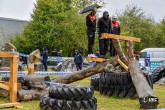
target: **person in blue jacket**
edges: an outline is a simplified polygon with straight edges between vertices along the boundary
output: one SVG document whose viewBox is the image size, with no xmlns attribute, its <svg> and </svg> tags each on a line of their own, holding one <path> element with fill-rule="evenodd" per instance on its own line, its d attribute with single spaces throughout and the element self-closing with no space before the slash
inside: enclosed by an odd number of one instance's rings
<svg viewBox="0 0 165 110">
<path fill-rule="evenodd" d="M 48 69 L 47 58 L 48 60 L 48 51 L 47 47 L 43 47 L 43 51 L 42 55 L 43 59 L 42 63 L 43 63 L 45 71 L 49 70 Z"/>
<path fill-rule="evenodd" d="M 82 70 L 83 58 L 81 54 L 80 54 L 78 50 L 75 50 L 75 54 L 74 61 L 76 65 L 77 71 Z"/>
</svg>

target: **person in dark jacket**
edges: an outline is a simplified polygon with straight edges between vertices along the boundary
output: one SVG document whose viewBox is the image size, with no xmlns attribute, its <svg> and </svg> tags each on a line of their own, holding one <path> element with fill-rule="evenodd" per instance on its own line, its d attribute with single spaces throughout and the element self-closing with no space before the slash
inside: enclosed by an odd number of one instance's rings
<svg viewBox="0 0 165 110">
<path fill-rule="evenodd" d="M 93 53 L 93 47 L 95 38 L 96 24 L 96 12 L 94 8 L 91 13 L 86 16 L 86 22 L 87 30 L 88 44 L 88 56 L 95 57 L 95 55 Z"/>
<path fill-rule="evenodd" d="M 109 18 L 109 14 L 106 10 L 103 14 L 103 17 L 99 19 L 98 24 L 98 38 L 100 38 L 103 32 L 104 33 L 111 33 L 111 19 Z M 101 57 L 105 57 L 105 56 L 108 51 L 109 39 L 99 39 L 99 49 L 101 56 Z"/>
<path fill-rule="evenodd" d="M 120 35 L 120 24 L 117 20 L 117 15 L 113 15 L 115 16 L 112 16 L 112 31 L 111 29 L 112 34 L 115 34 Z M 112 39 L 110 39 L 110 51 L 111 57 L 114 57 L 116 55 L 116 51 L 113 45 Z"/>
<path fill-rule="evenodd" d="M 82 55 L 77 51 L 79 50 L 75 50 L 75 54 L 74 61 L 76 65 L 77 71 L 82 70 L 83 59 Z"/>
<path fill-rule="evenodd" d="M 55 49 L 54 49 L 51 54 L 51 56 L 57 56 L 58 54 L 57 50 Z"/>
<path fill-rule="evenodd" d="M 47 61 L 48 57 L 48 51 L 47 47 L 43 47 L 43 54 L 42 52 L 43 62 L 42 60 L 44 67 L 45 71 L 49 70 L 48 69 Z"/>
</svg>

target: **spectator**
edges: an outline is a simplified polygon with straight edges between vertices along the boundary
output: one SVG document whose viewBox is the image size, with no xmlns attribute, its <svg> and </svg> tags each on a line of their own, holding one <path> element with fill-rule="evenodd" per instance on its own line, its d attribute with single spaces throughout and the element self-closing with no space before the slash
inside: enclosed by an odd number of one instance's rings
<svg viewBox="0 0 165 110">
<path fill-rule="evenodd" d="M 109 18 L 109 14 L 106 10 L 103 14 L 102 18 L 99 19 L 98 24 L 98 38 L 100 38 L 102 35 L 102 33 L 111 33 L 111 19 Z M 99 39 L 99 48 L 100 53 L 101 57 L 105 57 L 105 56 L 108 51 L 109 39 Z"/>
<path fill-rule="evenodd" d="M 95 57 L 95 55 L 93 53 L 93 47 L 95 38 L 96 24 L 96 11 L 94 8 L 91 13 L 87 15 L 86 20 L 87 31 L 88 43 L 88 56 L 91 57 Z"/>
<path fill-rule="evenodd" d="M 75 50 L 75 54 L 74 61 L 76 65 L 77 71 L 82 70 L 83 59 L 82 55 L 77 51 L 79 50 Z"/>
<path fill-rule="evenodd" d="M 51 54 L 51 56 L 57 56 L 58 54 L 57 55 L 57 51 L 58 50 L 54 49 Z"/>
<path fill-rule="evenodd" d="M 43 47 L 43 54 L 42 52 L 43 59 L 43 63 L 45 71 L 49 70 L 48 69 L 47 61 L 48 57 L 48 51 L 47 47 Z"/>
<path fill-rule="evenodd" d="M 62 57 L 62 51 L 61 49 L 58 53 L 58 57 Z"/>
</svg>

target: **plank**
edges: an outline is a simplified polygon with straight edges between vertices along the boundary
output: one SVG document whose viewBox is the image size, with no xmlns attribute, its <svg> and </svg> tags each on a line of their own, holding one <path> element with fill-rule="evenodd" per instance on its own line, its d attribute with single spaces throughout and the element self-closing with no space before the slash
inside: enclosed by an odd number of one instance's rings
<svg viewBox="0 0 165 110">
<path fill-rule="evenodd" d="M 118 60 L 119 64 L 128 72 L 129 71 L 128 66 L 126 66 L 119 58 Z"/>
<path fill-rule="evenodd" d="M 20 55 L 16 52 L 17 53 L 8 52 L 4 52 L 0 51 L 0 57 L 7 58 L 14 57 L 16 55 Z"/>
<path fill-rule="evenodd" d="M 0 104 L 0 109 L 3 108 L 13 107 L 22 108 L 21 104 L 17 102 L 13 103 L 10 103 Z"/>
<path fill-rule="evenodd" d="M 0 88 L 4 89 L 9 91 L 10 90 L 10 86 L 0 83 Z"/>
<path fill-rule="evenodd" d="M 141 42 L 141 39 L 139 38 L 127 36 L 116 35 L 114 34 L 103 33 L 101 38 L 99 39 L 107 39 L 111 38 L 111 39 L 124 40 L 136 42 Z"/>
<path fill-rule="evenodd" d="M 9 86 L 10 86 L 10 82 L 2 81 L 0 81 L 0 85 L 1 83 L 6 85 Z M 17 83 L 17 89 L 20 89 L 22 87 L 21 83 Z M 1 87 L 0 86 L 0 88 L 1 88 Z"/>
<path fill-rule="evenodd" d="M 87 61 L 102 62 L 106 61 L 107 60 L 103 58 L 93 57 L 87 57 Z"/>
<path fill-rule="evenodd" d="M 10 102 L 17 102 L 17 84 L 18 70 L 18 58 L 15 54 L 13 58 L 11 58 L 10 65 L 10 72 L 11 70 L 10 75 L 10 85 L 11 83 L 10 87 L 11 85 L 10 94 Z"/>
</svg>

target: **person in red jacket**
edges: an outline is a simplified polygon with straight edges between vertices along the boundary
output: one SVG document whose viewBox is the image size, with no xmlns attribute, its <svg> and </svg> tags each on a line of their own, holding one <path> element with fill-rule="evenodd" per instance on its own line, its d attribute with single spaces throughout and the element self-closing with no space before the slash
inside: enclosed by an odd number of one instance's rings
<svg viewBox="0 0 165 110">
<path fill-rule="evenodd" d="M 95 56 L 93 53 L 93 47 L 95 38 L 96 24 L 96 11 L 94 8 L 91 13 L 86 16 L 86 25 L 87 29 L 88 43 L 88 56 L 92 57 L 96 57 Z"/>
<path fill-rule="evenodd" d="M 117 15 L 113 15 L 115 16 L 112 16 L 112 28 L 111 33 L 114 34 L 120 35 L 120 24 L 117 20 L 118 16 L 117 18 Z M 113 45 L 112 39 L 110 39 L 110 51 L 111 57 L 114 57 L 116 55 L 116 51 Z"/>
</svg>

